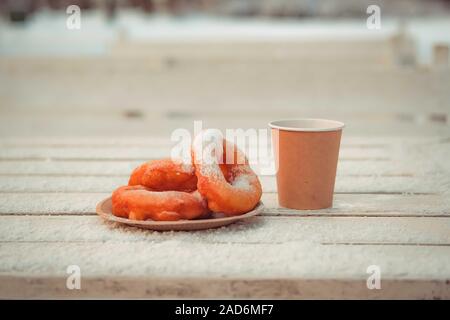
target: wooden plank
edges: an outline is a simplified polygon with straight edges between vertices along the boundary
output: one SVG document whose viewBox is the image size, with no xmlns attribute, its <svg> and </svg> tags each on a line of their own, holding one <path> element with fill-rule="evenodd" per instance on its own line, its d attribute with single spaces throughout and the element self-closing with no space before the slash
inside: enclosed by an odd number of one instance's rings
<svg viewBox="0 0 450 320">
<path fill-rule="evenodd" d="M 264 215 L 279 216 L 374 216 L 450 216 L 450 199 L 444 195 L 395 195 L 389 194 L 336 194 L 333 208 L 329 209 L 310 211 L 301 211 L 285 209 L 278 206 L 276 193 L 264 193 L 262 199 L 265 206 Z M 111 193 L 5 193 L 0 195 L 0 215 L 95 215 L 95 204 L 107 197 Z"/>
<path fill-rule="evenodd" d="M 125 176 L 119 177 L 112 177 L 94 176 L 89 178 L 80 176 L 68 177 L 49 176 L 45 178 L 33 176 L 3 176 L 0 182 L 0 193 L 9 192 L 111 192 L 120 185 L 127 184 L 129 178 Z M 440 192 L 440 186 L 435 183 L 432 179 L 415 179 L 412 177 L 393 177 L 387 176 L 359 177 L 345 176 L 337 179 L 335 191 L 338 193 L 433 193 Z M 261 176 L 260 179 L 264 192 L 276 192 L 276 180 L 274 176 Z"/>
<path fill-rule="evenodd" d="M 425 195 L 397 194 L 335 194 L 334 199 L 333 208 L 320 210 L 293 210 L 279 207 L 276 193 L 264 193 L 262 199 L 266 208 L 265 215 L 279 215 L 290 216 L 294 215 L 303 216 L 445 216 L 450 215 L 450 199 L 445 195 L 429 194 Z"/>
<path fill-rule="evenodd" d="M 251 121 L 236 116 L 226 121 L 222 118 L 207 118 L 201 115 L 201 111 L 197 111 L 200 116 L 172 117 L 168 114 L 163 118 L 156 118 L 128 119 L 124 117 L 117 119 L 111 119 L 107 121 L 102 117 L 87 116 L 86 118 L 75 119 L 71 116 L 58 118 L 49 118 L 44 115 L 27 117 L 21 116 L 13 117 L 1 114 L 0 123 L 0 135 L 5 136 L 29 136 L 35 134 L 38 130 L 42 136 L 72 136 L 77 135 L 85 137 L 103 135 L 117 135 L 118 130 L 125 136 L 166 134 L 168 136 L 175 130 L 181 128 L 191 129 L 194 120 L 204 120 L 204 126 L 222 130 L 244 128 L 251 128 L 266 129 L 268 121 L 279 118 L 289 118 L 291 113 L 279 113 L 278 116 L 265 119 L 255 119 Z M 349 119 L 342 113 L 332 115 L 324 111 L 325 118 L 343 119 L 352 125 L 346 127 L 345 134 L 354 135 L 362 135 L 395 136 L 399 137 L 410 136 L 431 138 L 437 136 L 450 134 L 450 127 L 445 123 L 436 123 L 426 120 L 422 123 L 392 121 L 387 123 L 383 120 L 373 120 Z M 166 110 L 173 110 L 173 114 L 182 114 L 186 111 L 174 105 Z M 318 115 L 318 113 L 312 110 L 296 110 L 297 113 Z M 122 109 L 124 114 L 135 108 L 130 106 Z M 350 101 L 349 104 L 359 104 L 359 101 Z M 251 104 L 261 105 L 261 101 L 256 101 Z M 152 119 L 152 125 L 148 125 L 148 119 Z M 160 101 L 153 104 L 165 104 Z M 245 105 L 241 105 L 242 110 L 247 107 Z M 233 111 L 233 114 L 238 114 L 238 111 Z M 76 110 L 77 106 L 72 107 Z M 29 105 L 31 103 L 23 102 Z M 88 102 L 82 104 L 88 105 Z"/>
<path fill-rule="evenodd" d="M 164 136 L 156 136 L 146 137 L 140 136 L 130 137 L 117 136 L 103 137 L 44 137 L 0 137 L 0 147 L 26 147 L 30 148 L 53 147 L 100 147 L 98 148 L 107 147 L 125 147 L 129 146 L 150 147 L 161 147 L 171 143 L 170 137 Z"/>
<path fill-rule="evenodd" d="M 2 135 L 34 134 L 38 128 L 40 135 L 60 133 L 67 135 L 94 135 L 117 134 L 117 128 L 122 125 L 120 132 L 137 135 L 152 132 L 157 135 L 185 125 L 186 121 L 164 123 L 169 130 L 155 120 L 150 127 L 146 119 L 161 119 L 149 117 L 132 122 L 120 121 L 113 117 L 104 122 L 82 118 L 73 120 L 84 109 L 84 117 L 94 116 L 99 109 L 104 113 L 115 111 L 121 116 L 125 110 L 134 110 L 138 106 L 151 106 L 151 109 L 173 114 L 200 115 L 212 105 L 229 111 L 230 116 L 243 111 L 256 114 L 263 109 L 277 110 L 279 116 L 290 116 L 294 113 L 344 117 L 355 112 L 355 104 L 359 113 L 384 112 L 394 110 L 398 113 L 406 112 L 413 115 L 424 110 L 425 101 L 428 110 L 447 113 L 439 101 L 448 101 L 449 91 L 443 89 L 450 79 L 448 75 L 420 71 L 383 69 L 378 66 L 370 66 L 363 72 L 360 67 L 342 66 L 336 65 L 332 68 L 319 68 L 315 65 L 283 63 L 249 65 L 245 64 L 176 66 L 148 72 L 132 66 L 128 71 L 114 67 L 114 60 L 101 72 L 92 77 L 95 81 L 86 81 L 85 72 L 76 73 L 76 68 L 63 59 L 58 62 L 61 67 L 54 73 L 48 73 L 49 67 L 27 70 L 26 61 L 16 62 L 25 64 L 21 72 L 5 72 L 0 81 L 5 89 L 1 99 L 5 109 L 24 114 L 49 110 L 43 117 L 8 118 L 2 124 Z M 417 121 L 400 121 L 400 125 L 384 127 L 385 121 L 377 119 L 369 127 L 367 122 L 349 121 L 348 132 L 358 132 L 369 136 L 372 132 L 421 136 L 441 133 L 435 123 L 425 130 L 417 130 L 417 126 L 424 129 Z M 45 119 L 52 112 L 62 115 L 68 111 L 74 113 L 63 119 Z M 67 99 L 75 85 L 84 94 L 76 99 Z M 124 95 L 122 83 L 127 83 L 132 91 Z M 238 116 L 231 121 L 224 122 L 229 126 L 235 122 L 242 125 Z M 207 125 L 222 124 L 220 117 Z M 85 68 L 95 65 L 95 60 L 86 63 Z M 55 89 L 50 95 L 46 90 L 49 86 Z M 5 66 L 6 70 L 14 70 L 17 66 Z M 347 81 L 339 81 L 344 73 Z M 315 76 L 315 82 L 309 77 L 313 72 Z M 423 89 L 422 83 L 427 83 L 427 90 Z M 440 99 L 429 99 L 430 94 Z M 261 124 L 266 128 L 266 120 Z M 319 94 L 325 90 L 327 95 Z M 197 81 L 190 81 L 194 76 Z"/>
<path fill-rule="evenodd" d="M 248 38 L 246 40 L 212 41 L 199 40 L 187 43 L 175 42 L 150 42 L 136 41 L 118 42 L 112 48 L 112 57 L 118 60 L 125 57 L 134 59 L 157 60 L 163 61 L 168 58 L 175 60 L 179 63 L 192 63 L 199 62 L 203 64 L 208 63 L 240 62 L 251 63 L 279 62 L 285 64 L 288 60 L 292 63 L 327 63 L 340 64 L 352 61 L 352 63 L 361 63 L 364 67 L 368 64 L 390 65 L 391 51 L 389 43 L 386 39 L 372 39 L 368 41 L 354 40 L 315 41 L 310 39 L 303 41 L 298 39 L 282 40 L 266 39 L 262 41 Z M 333 56 L 327 53 L 334 52 Z M 364 62 L 363 57 L 367 59 Z"/>
<path fill-rule="evenodd" d="M 114 274 L 115 275 L 167 277 L 215 277 L 276 278 L 281 276 L 286 278 L 353 279 L 366 279 L 366 271 L 368 266 L 376 264 L 380 266 L 385 279 L 413 279 L 446 280 L 450 275 L 450 246 L 395 246 L 375 245 L 359 246 L 337 245 L 332 246 L 316 244 L 309 242 L 287 242 L 278 244 L 228 243 L 224 244 L 170 240 L 155 244 L 150 241 L 139 241 L 120 243 L 115 241 L 67 243 L 63 242 L 28 243 L 0 243 L 0 255 L 2 262 L 0 269 L 1 274 L 20 275 L 42 275 L 65 276 L 67 265 L 78 264 L 85 276 Z"/>
<path fill-rule="evenodd" d="M 55 242 L 70 243 L 114 242 L 120 244 L 130 242 L 148 241 L 154 244 L 169 241 L 175 241 L 182 242 L 187 245 L 199 243 L 218 244 L 278 244 L 294 242 L 307 242 L 331 244 L 410 245 L 435 246 L 450 246 L 450 218 L 373 217 L 259 217 L 234 224 L 228 227 L 205 231 L 189 232 L 153 232 L 106 222 L 96 216 L 55 216 L 51 217 L 39 216 L 0 216 L 0 243 L 51 243 Z"/>
<path fill-rule="evenodd" d="M 365 281 L 358 280 L 314 279 L 287 279 L 280 277 L 276 279 L 251 279 L 235 278 L 214 279 L 202 277 L 193 278 L 156 278 L 151 276 L 135 277 L 100 275 L 82 278 L 81 290 L 68 290 L 65 285 L 67 276 L 52 277 L 46 276 L 0 276 L 0 297 L 5 298 L 66 298 L 133 298 L 140 299 L 145 298 L 200 299 L 204 298 L 217 299 L 341 299 L 450 299 L 450 286 L 445 281 L 421 280 L 398 280 L 386 279 L 382 281 L 382 290 L 368 290 Z"/>
<path fill-rule="evenodd" d="M 56 160 L 68 160 L 72 159 L 89 160 L 109 159 L 116 160 L 142 160 L 163 158 L 170 157 L 172 148 L 178 144 L 173 142 L 165 146 L 153 147 L 149 148 L 137 147 L 127 146 L 129 147 L 110 147 L 108 146 L 100 148 L 96 147 L 72 147 L 54 148 L 43 147 L 39 148 L 19 147 L 4 147 L 0 148 L 0 160 L 17 159 Z M 339 155 L 343 159 L 389 159 L 392 151 L 381 148 L 375 147 L 373 148 L 343 148 Z M 259 150 L 251 148 L 248 150 Z"/>
<path fill-rule="evenodd" d="M 137 136 L 115 137 L 105 138 L 93 136 L 91 137 L 85 137 L 81 136 L 76 138 L 66 137 L 4 137 L 0 138 L 0 147 L 8 149 L 19 148 L 40 149 L 47 150 L 53 148 L 72 148 L 76 150 L 78 148 L 91 148 L 95 147 L 100 150 L 104 149 L 132 147 L 148 147 L 160 149 L 170 149 L 172 145 L 178 144 L 178 140 L 172 140 L 170 135 L 160 136 L 155 136 L 149 137 Z M 367 149 L 382 149 L 394 146 L 400 146 L 406 143 L 422 143 L 431 142 L 437 140 L 424 137 L 422 139 L 413 137 L 399 139 L 394 136 L 392 140 L 386 141 L 386 139 L 366 137 L 350 136 L 344 135 L 340 144 L 342 149 L 358 149 L 362 148 Z M 256 132 L 259 138 L 267 138 L 267 140 L 254 142 L 253 140 L 247 140 L 246 144 L 251 147 L 258 147 L 266 141 L 269 147 L 271 143 L 270 136 L 271 132 L 264 132 L 260 133 Z M 245 134 L 252 133 L 252 128 L 241 128 L 240 131 Z M 223 132 L 225 138 L 227 133 Z M 231 138 L 237 139 L 233 135 Z M 193 128 L 184 128 L 188 130 Z M 195 133 L 191 132 L 192 136 Z"/>
<path fill-rule="evenodd" d="M 400 246 L 357 246 L 339 245 L 327 246 L 301 242 L 289 242 L 278 244 L 223 244 L 170 240 L 160 243 L 141 241 L 122 243 L 108 241 L 92 243 L 87 242 L 73 243 L 0 243 L 1 275 L 0 297 L 7 297 L 19 293 L 24 296 L 35 295 L 38 287 L 44 290 L 39 295 L 62 296 L 75 293 L 64 293 L 67 266 L 76 264 L 81 268 L 82 284 L 86 280 L 87 291 L 80 290 L 77 295 L 91 296 L 96 293 L 97 297 L 116 295 L 133 296 L 135 280 L 145 281 L 157 280 L 156 290 L 147 292 L 143 297 L 191 297 L 197 294 L 189 289 L 169 292 L 163 289 L 165 285 L 172 287 L 176 284 L 185 288 L 196 288 L 204 297 L 231 296 L 242 296 L 251 292 L 245 283 L 259 282 L 265 297 L 280 297 L 280 285 L 292 285 L 297 290 L 281 290 L 283 296 L 298 297 L 299 282 L 306 285 L 305 292 L 311 292 L 314 281 L 307 286 L 308 280 L 340 282 L 358 283 L 359 291 L 352 286 L 337 296 L 349 296 L 361 291 L 368 277 L 367 268 L 372 265 L 380 266 L 382 283 L 396 280 L 396 297 L 411 297 L 407 290 L 412 283 L 417 285 L 412 295 L 426 297 L 434 296 L 440 298 L 450 297 L 448 279 L 450 275 L 450 247 Z M 225 286 L 208 292 L 209 281 L 197 283 L 198 279 L 221 281 Z M 92 289 L 91 284 L 94 280 L 103 282 L 101 292 Z M 57 282 L 48 280 L 59 280 L 58 285 L 52 290 L 49 285 Z M 383 290 L 378 290 L 377 296 L 384 297 Z M 322 296 L 330 294 L 318 289 Z M 433 292 L 427 291 L 434 287 L 439 290 Z M 233 291 L 226 290 L 231 286 Z M 7 283 L 13 286 L 2 285 Z"/>
<path fill-rule="evenodd" d="M 66 176 L 100 176 L 104 175 L 113 176 L 129 176 L 132 170 L 142 163 L 142 161 L 119 160 L 115 161 L 93 161 L 89 160 L 71 161 L 46 161 L 24 160 L 18 160 L 16 161 L 0 161 L 0 175 L 34 175 L 43 177 L 55 175 Z M 344 176 L 419 176 L 422 174 L 416 170 L 417 163 L 409 161 L 405 163 L 398 161 L 388 161 L 370 160 L 358 161 L 356 165 L 354 161 L 346 161 L 341 159 L 338 164 L 337 176 Z"/>
<path fill-rule="evenodd" d="M 311 39 L 305 39 L 304 35 L 287 39 L 274 38 L 266 35 L 262 38 L 258 36 L 239 38 L 243 35 L 225 35 L 203 38 L 191 39 L 192 35 L 183 36 L 183 41 L 176 39 L 147 39 L 137 38 L 118 39 L 121 35 L 113 34 L 114 41 L 105 43 L 105 39 L 93 37 L 88 39 L 96 43 L 102 43 L 101 47 L 108 46 L 108 54 L 100 57 L 86 55 L 69 57 L 74 61 L 72 67 L 77 74 L 86 71 L 105 72 L 111 63 L 115 64 L 120 70 L 135 69 L 137 73 L 150 71 L 161 65 L 166 65 L 175 60 L 172 64 L 195 63 L 209 64 L 226 63 L 285 63 L 289 62 L 328 63 L 340 65 L 347 63 L 352 66 L 359 62 L 362 67 L 377 65 L 392 66 L 392 50 L 388 35 L 384 34 L 382 39 L 372 38 L 373 34 L 367 34 L 364 39 L 359 38 L 355 39 L 341 38 L 337 39 L 331 35 L 324 39 L 315 40 Z M 28 66 L 38 71 L 50 64 L 49 72 L 62 69 L 68 69 L 57 55 L 50 60 L 46 57 L 36 57 L 28 55 L 9 55 L 2 57 L 2 63 L 0 67 L 18 67 L 15 72 L 22 71 L 24 67 L 19 63 L 24 61 Z M 28 34 L 21 33 L 18 41 L 21 45 L 33 43 Z M 46 39 L 50 45 L 60 35 L 46 36 L 38 38 L 41 45 Z M 133 35 L 135 31 L 130 28 L 123 31 L 127 34 Z M 137 60 L 142 64 L 142 68 L 136 68 L 134 64 Z M 86 42 L 82 42 L 80 46 L 86 46 Z M 85 65 L 92 65 L 92 70 Z M 286 32 L 282 33 L 282 37 L 286 36 Z M 333 51 L 334 55 L 326 54 Z"/>
<path fill-rule="evenodd" d="M 54 175 L 71 176 L 81 175 L 88 176 L 104 175 L 113 176 L 129 176 L 134 168 L 135 168 L 143 162 L 141 161 L 130 161 L 126 160 L 108 161 L 92 161 L 88 160 L 80 161 L 31 161 L 20 160 L 16 161 L 0 161 L 0 175 L 35 175 L 50 176 Z"/>
<path fill-rule="evenodd" d="M 282 118 L 298 118 L 298 110 L 288 108 L 276 111 L 272 109 L 262 110 L 251 110 L 247 108 L 242 110 L 230 110 L 224 109 L 216 110 L 209 110 L 205 108 L 201 110 L 194 109 L 184 110 L 180 108 L 160 109 L 145 109 L 127 107 L 95 110 L 85 109 L 81 107 L 63 111 L 50 108 L 30 108 L 29 110 L 11 109 L 1 110 L 5 122 L 10 121 L 27 123 L 38 122 L 46 122 L 53 123 L 59 121 L 66 123 L 72 120 L 82 124 L 97 122 L 112 123 L 116 124 L 143 125 L 145 119 L 152 119 L 157 126 L 159 121 L 167 124 L 177 120 L 202 120 L 206 123 L 222 121 L 222 125 L 226 124 L 231 128 L 247 128 L 251 127 L 266 128 L 269 121 Z M 384 127 L 391 127 L 397 125 L 401 126 L 406 124 L 424 127 L 434 126 L 445 127 L 448 122 L 448 111 L 442 108 L 410 110 L 398 110 L 394 109 L 388 110 L 366 110 L 359 112 L 348 110 L 314 110 L 315 117 L 340 119 L 353 126 L 362 124 L 372 126 L 382 122 Z M 192 129 L 192 123 L 185 129 Z M 162 131 L 154 135 L 162 135 Z M 416 139 L 422 136 L 415 135 Z M 134 145 L 134 140 L 129 142 Z"/>
<path fill-rule="evenodd" d="M 215 111 L 204 108 L 203 110 L 174 108 L 160 110 L 125 107 L 120 108 L 102 109 L 92 112 L 92 110 L 79 107 L 62 112 L 51 108 L 30 108 L 29 110 L 9 109 L 2 110 L 2 115 L 5 122 L 9 121 L 17 123 L 54 123 L 59 122 L 67 123 L 71 120 L 84 125 L 97 122 L 101 125 L 109 124 L 136 125 L 140 127 L 146 123 L 141 120 L 152 119 L 155 123 L 153 125 L 178 123 L 177 120 L 184 120 L 183 126 L 186 127 L 186 119 L 193 122 L 185 129 L 192 129 L 194 120 L 202 120 L 209 125 L 213 123 L 221 123 L 223 128 L 225 123 L 229 128 L 267 128 L 267 124 L 274 119 L 298 117 L 298 110 L 292 109 L 279 110 L 275 111 L 271 108 L 267 110 L 251 110 L 247 108 L 242 110 L 232 110 L 223 109 Z M 394 110 L 366 110 L 359 112 L 352 110 L 314 110 L 314 117 L 338 119 L 350 124 L 350 128 L 357 125 L 373 126 L 382 123 L 384 127 L 391 128 L 396 125 L 401 126 L 407 125 L 418 126 L 425 128 L 432 126 L 437 127 L 445 127 L 448 123 L 449 114 L 447 110 L 438 108 L 424 110 L 420 109 L 414 111 L 410 110 Z M 155 135 L 160 135 L 164 132 L 155 133 Z M 422 137 L 415 134 L 415 138 Z M 134 140 L 130 142 L 131 144 L 135 144 Z M 117 132 L 111 135 L 116 136 Z"/>
<path fill-rule="evenodd" d="M 99 148 L 108 147 L 163 147 L 172 143 L 169 136 L 154 135 L 150 137 L 138 136 L 129 136 L 127 137 L 114 135 L 106 137 L 99 136 L 85 137 L 81 136 L 71 137 L 59 137 L 55 136 L 51 137 L 41 136 L 11 137 L 0 137 L 0 147 L 25 147 L 30 148 L 53 147 L 57 148 L 66 147 L 95 147 Z M 341 148 L 383 148 L 408 144 L 421 144 L 441 141 L 439 137 L 432 138 L 422 137 L 397 137 L 393 136 L 388 139 L 377 136 L 351 136 L 343 134 L 341 144 Z M 267 115 L 275 117 L 278 114 L 272 112 Z M 231 116 L 229 113 L 222 116 Z M 366 117 L 375 115 L 364 115 Z M 264 110 L 259 111 L 264 113 Z"/>
</svg>

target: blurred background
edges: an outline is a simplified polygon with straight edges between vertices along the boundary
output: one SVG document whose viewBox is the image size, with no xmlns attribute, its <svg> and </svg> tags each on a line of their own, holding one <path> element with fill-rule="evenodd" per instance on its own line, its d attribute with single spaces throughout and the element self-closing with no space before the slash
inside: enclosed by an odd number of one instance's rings
<svg viewBox="0 0 450 320">
<path fill-rule="evenodd" d="M 320 117 L 337 119 L 348 123 L 347 133 L 361 136 L 376 135 L 417 136 L 442 135 L 448 132 L 450 97 L 449 49 L 450 45 L 450 0 L 393 0 L 374 1 L 342 0 L 132 0 L 0 0 L 0 134 L 4 137 L 37 136 L 66 137 L 167 136 L 176 128 L 184 127 L 190 129 L 194 120 L 203 120 L 205 126 L 224 128 L 265 128 L 268 121 L 279 118 L 300 117 Z M 71 14 L 66 12 L 67 7 L 74 4 L 81 8 L 80 29 L 68 29 L 67 21 Z M 367 26 L 369 5 L 378 5 L 381 11 L 380 29 L 372 29 Z"/>
</svg>

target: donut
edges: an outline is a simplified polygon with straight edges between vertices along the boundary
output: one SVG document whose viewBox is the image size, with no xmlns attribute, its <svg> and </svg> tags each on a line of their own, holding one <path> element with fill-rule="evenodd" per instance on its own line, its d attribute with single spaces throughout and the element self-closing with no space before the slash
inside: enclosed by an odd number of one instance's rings
<svg viewBox="0 0 450 320">
<path fill-rule="evenodd" d="M 112 199 L 112 211 L 114 215 L 133 220 L 147 220 L 149 219 L 157 221 L 173 221 L 185 219 L 189 220 L 204 217 L 209 213 L 205 202 L 199 193 L 196 191 L 190 193 L 179 191 L 155 191 L 149 188 L 142 186 L 137 185 L 133 186 L 124 186 L 120 187 L 113 192 Z"/>
<path fill-rule="evenodd" d="M 194 140 L 192 148 L 192 153 L 193 163 L 195 167 L 195 173 L 198 179 L 197 186 L 198 191 L 206 200 L 210 210 L 217 213 L 219 212 L 228 216 L 239 215 L 245 213 L 254 209 L 260 200 L 262 193 L 262 188 L 257 176 L 251 168 L 245 155 L 232 143 L 222 138 L 212 142 L 205 146 L 205 142 L 211 140 L 211 135 L 205 132 L 199 134 Z"/>
<path fill-rule="evenodd" d="M 194 172 L 194 168 L 191 163 L 187 163 L 177 162 L 170 159 L 162 159 L 160 160 L 153 160 L 145 163 L 136 168 L 131 175 L 128 184 L 130 186 L 141 185 L 156 191 L 177 191 L 192 192 L 197 189 L 197 178 Z"/>
</svg>

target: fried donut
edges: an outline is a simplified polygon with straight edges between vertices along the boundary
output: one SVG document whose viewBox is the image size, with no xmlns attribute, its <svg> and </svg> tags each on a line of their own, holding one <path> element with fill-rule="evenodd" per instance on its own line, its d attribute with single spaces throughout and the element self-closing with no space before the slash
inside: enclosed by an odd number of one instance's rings
<svg viewBox="0 0 450 320">
<path fill-rule="evenodd" d="M 170 159 L 163 159 L 161 160 L 155 160 L 147 162 L 141 165 L 134 170 L 131 175 L 128 184 L 129 186 L 142 185 L 155 191 L 178 191 L 191 192 L 197 190 L 197 178 L 194 172 L 194 168 L 192 164 L 178 163 Z"/>
<path fill-rule="evenodd" d="M 191 193 L 178 191 L 154 191 L 143 186 L 122 186 L 114 191 L 112 197 L 112 211 L 114 215 L 133 220 L 147 220 L 149 219 L 157 221 L 174 221 L 184 219 L 189 220 L 199 218 L 208 214 L 208 210 L 205 202 L 197 191 Z"/>
<path fill-rule="evenodd" d="M 230 216 L 243 214 L 255 208 L 261 198 L 262 192 L 261 185 L 257 176 L 250 167 L 247 159 L 243 153 L 233 144 L 225 139 L 221 139 L 211 148 L 204 148 L 205 136 L 202 132 L 195 138 L 192 149 L 192 154 L 195 171 L 198 179 L 197 188 L 200 193 L 207 201 L 209 209 L 214 212 L 220 212 Z"/>
</svg>

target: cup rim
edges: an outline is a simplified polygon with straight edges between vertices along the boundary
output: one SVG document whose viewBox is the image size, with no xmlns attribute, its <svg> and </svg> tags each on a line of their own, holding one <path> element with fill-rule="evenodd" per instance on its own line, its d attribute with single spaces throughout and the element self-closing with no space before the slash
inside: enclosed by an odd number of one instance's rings
<svg viewBox="0 0 450 320">
<path fill-rule="evenodd" d="M 270 128 L 286 131 L 314 132 L 318 132 L 337 131 L 341 130 L 345 127 L 344 123 L 339 121 L 326 119 L 316 118 L 296 118 L 294 119 L 285 119 L 272 121 L 268 124 Z M 295 126 L 291 123 L 295 122 L 307 122 L 316 123 L 316 126 Z"/>
</svg>

